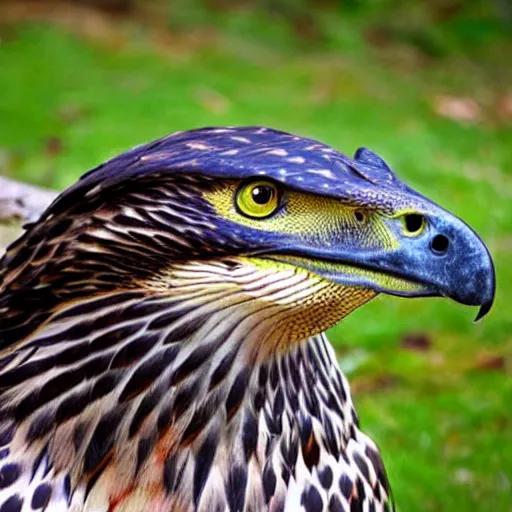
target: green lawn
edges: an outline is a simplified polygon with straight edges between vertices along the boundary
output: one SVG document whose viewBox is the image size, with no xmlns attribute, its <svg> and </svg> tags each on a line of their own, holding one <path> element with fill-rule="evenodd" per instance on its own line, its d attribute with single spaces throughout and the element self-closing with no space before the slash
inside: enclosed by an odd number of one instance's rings
<svg viewBox="0 0 512 512">
<path fill-rule="evenodd" d="M 512 96 L 509 79 L 512 72 L 497 56 L 512 54 L 511 41 L 480 25 L 469 51 L 471 58 L 441 30 L 433 39 L 443 55 L 425 58 L 406 42 L 383 49 L 367 44 L 360 34 L 362 19 L 340 21 L 339 35 L 332 20 L 325 24 L 331 35 L 321 44 L 297 43 L 278 23 L 271 25 L 260 41 L 257 34 L 263 23 L 242 13 L 218 21 L 223 33 L 174 36 L 162 41 L 145 28 L 132 24 L 119 29 L 122 35 L 93 41 L 52 26 L 0 24 L 0 173 L 58 188 L 68 186 L 83 172 L 118 152 L 176 130 L 208 125 L 263 124 L 323 140 L 350 154 L 361 144 L 380 152 L 405 181 L 470 223 L 487 242 L 496 261 L 498 285 L 495 308 L 479 325 L 471 322 L 477 311 L 438 299 L 408 301 L 383 296 L 353 314 L 329 334 L 352 384 L 363 427 L 381 447 L 400 511 L 507 511 L 512 505 L 512 319 L 509 297 L 512 292 Z M 476 118 L 461 122 L 437 114 L 435 104 L 470 95 L 477 103 Z M 423 339 L 424 349 L 410 348 L 404 338 Z M 505 113 L 507 93 L 510 112 Z"/>
</svg>

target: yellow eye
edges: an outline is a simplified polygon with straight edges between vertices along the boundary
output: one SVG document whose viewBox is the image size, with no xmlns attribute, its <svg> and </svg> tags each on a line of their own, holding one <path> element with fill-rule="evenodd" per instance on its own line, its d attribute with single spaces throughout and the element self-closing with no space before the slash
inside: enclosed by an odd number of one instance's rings
<svg viewBox="0 0 512 512">
<path fill-rule="evenodd" d="M 274 183 L 266 181 L 260 181 L 245 185 L 237 191 L 236 204 L 241 213 L 249 217 L 256 218 L 264 218 L 274 213 L 279 205 L 279 191 Z"/>
</svg>

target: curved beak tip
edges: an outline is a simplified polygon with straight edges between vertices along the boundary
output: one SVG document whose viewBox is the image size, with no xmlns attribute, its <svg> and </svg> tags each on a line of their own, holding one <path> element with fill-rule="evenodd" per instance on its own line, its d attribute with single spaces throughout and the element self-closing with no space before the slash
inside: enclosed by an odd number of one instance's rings
<svg viewBox="0 0 512 512">
<path fill-rule="evenodd" d="M 496 285 L 496 277 L 494 264 L 488 252 L 487 253 L 489 259 L 488 276 L 486 286 L 487 290 L 484 293 L 484 300 L 481 302 L 479 310 L 474 320 L 475 323 L 482 319 L 482 318 L 488 314 L 492 307 L 494 302 Z"/>
<path fill-rule="evenodd" d="M 493 300 L 491 300 L 481 305 L 477 314 L 473 322 L 476 323 L 482 319 L 483 317 L 487 315 L 491 308 L 493 304 Z"/>
</svg>

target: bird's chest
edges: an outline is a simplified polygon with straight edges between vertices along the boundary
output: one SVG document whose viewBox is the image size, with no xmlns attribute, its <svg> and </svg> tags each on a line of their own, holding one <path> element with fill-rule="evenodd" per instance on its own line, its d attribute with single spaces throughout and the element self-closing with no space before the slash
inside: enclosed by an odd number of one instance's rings
<svg viewBox="0 0 512 512">
<path fill-rule="evenodd" d="M 218 418 L 214 417 L 187 446 L 174 444 L 175 433 L 170 433 L 156 442 L 142 467 L 133 475 L 121 458 L 104 471 L 84 505 L 83 511 L 105 511 L 128 512 L 141 510 L 168 511 L 266 511 L 383 510 L 387 494 L 372 456 L 379 456 L 372 442 L 359 432 L 353 421 L 350 408 L 340 404 L 342 415 L 329 413 L 319 396 L 310 396 L 308 401 L 315 415 L 306 406 L 293 410 L 294 401 L 279 393 L 267 393 L 259 412 L 244 406 L 226 427 L 224 411 L 219 410 Z M 298 403 L 306 400 L 301 396 Z"/>
<path fill-rule="evenodd" d="M 259 434 L 251 455 L 247 456 L 252 447 L 244 446 L 244 440 L 218 440 L 213 459 L 205 458 L 205 439 L 201 439 L 198 446 L 192 446 L 188 453 L 175 453 L 162 460 L 156 451 L 150 456 L 150 464 L 132 480 L 126 480 L 122 467 L 113 465 L 104 472 L 83 507 L 74 510 L 128 512 L 144 510 L 159 511 L 263 511 L 384 510 L 387 492 L 372 458 L 376 453 L 373 444 L 358 432 L 344 444 L 328 438 L 330 434 L 315 424 L 308 433 L 308 425 L 300 427 L 297 423 L 290 424 L 287 418 L 282 418 L 282 432 Z M 258 422 L 262 425 L 265 421 L 263 413 Z"/>
</svg>

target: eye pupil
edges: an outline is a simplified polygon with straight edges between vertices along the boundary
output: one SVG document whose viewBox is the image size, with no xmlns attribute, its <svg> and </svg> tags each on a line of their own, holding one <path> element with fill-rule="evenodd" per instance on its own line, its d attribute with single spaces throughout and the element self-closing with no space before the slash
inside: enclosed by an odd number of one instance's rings
<svg viewBox="0 0 512 512">
<path fill-rule="evenodd" d="M 272 200 L 274 195 L 274 191 L 271 187 L 267 186 L 256 186 L 252 191 L 252 198 L 255 203 L 261 205 L 267 204 Z"/>
<path fill-rule="evenodd" d="M 409 214 L 405 216 L 405 226 L 406 230 L 410 233 L 414 233 L 418 231 L 423 227 L 424 219 L 423 215 L 417 214 Z"/>
</svg>

